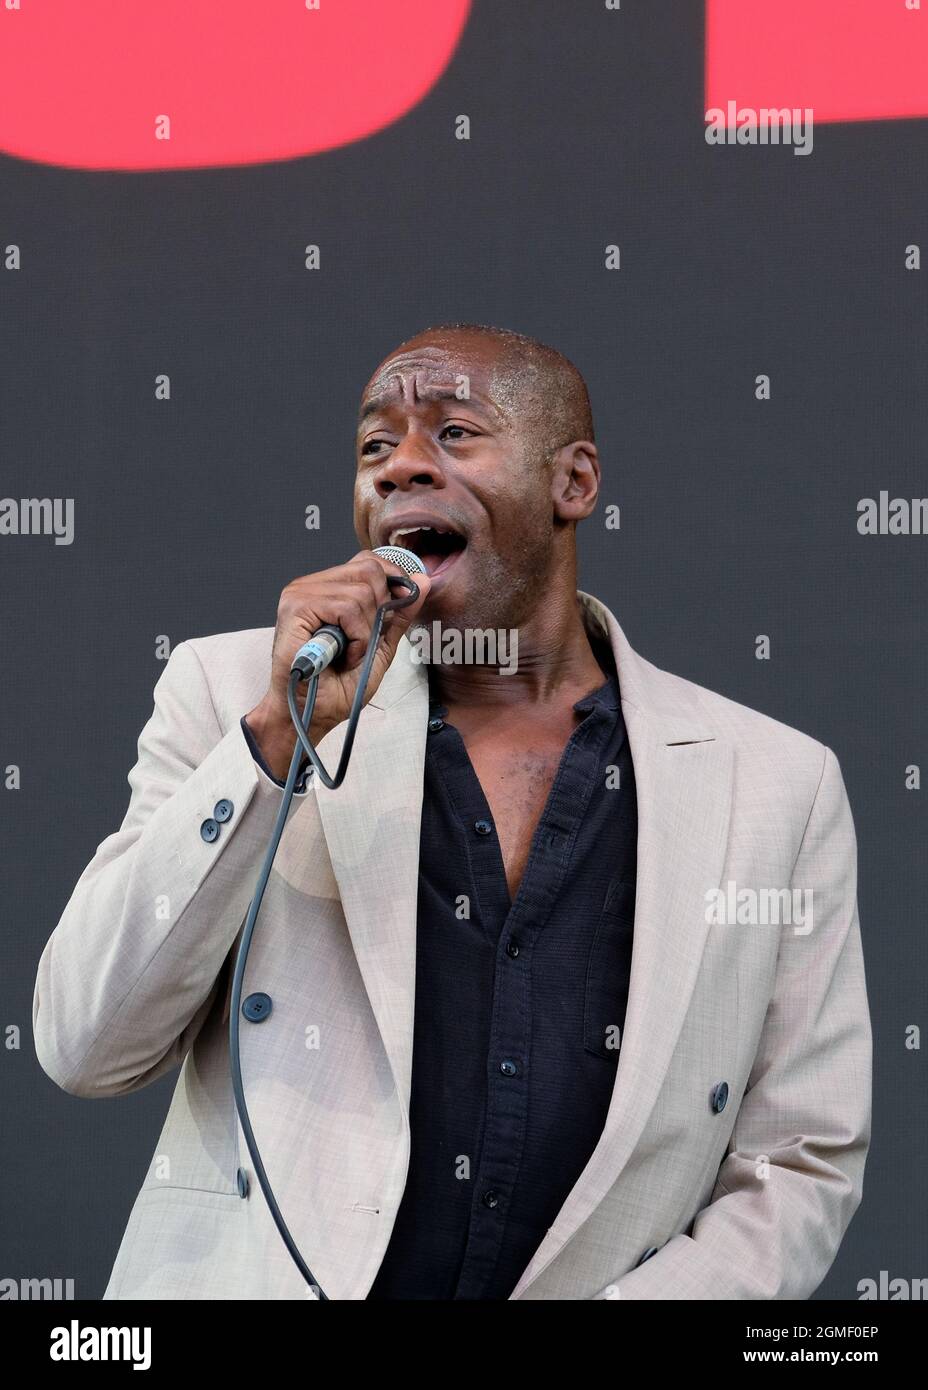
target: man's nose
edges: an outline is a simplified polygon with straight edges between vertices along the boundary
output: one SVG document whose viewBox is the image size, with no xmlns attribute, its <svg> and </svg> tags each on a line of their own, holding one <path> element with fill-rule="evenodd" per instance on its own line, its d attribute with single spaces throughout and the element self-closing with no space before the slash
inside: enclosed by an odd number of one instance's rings
<svg viewBox="0 0 928 1390">
<path fill-rule="evenodd" d="M 385 497 L 395 489 L 408 490 L 417 485 L 439 488 L 445 486 L 445 479 L 438 459 L 427 441 L 409 434 L 394 448 L 378 474 L 375 483 L 376 490 L 381 497 Z"/>
</svg>

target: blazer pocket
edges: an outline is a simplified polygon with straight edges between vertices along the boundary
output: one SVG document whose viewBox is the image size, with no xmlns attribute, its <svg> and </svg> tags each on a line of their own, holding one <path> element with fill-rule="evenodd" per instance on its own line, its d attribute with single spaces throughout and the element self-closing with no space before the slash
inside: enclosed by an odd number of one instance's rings
<svg viewBox="0 0 928 1390">
<path fill-rule="evenodd" d="M 636 890 L 635 885 L 619 881 L 610 886 L 594 935 L 587 968 L 584 1003 L 583 1042 L 586 1052 L 616 1063 L 619 1056 L 629 992 Z"/>
</svg>

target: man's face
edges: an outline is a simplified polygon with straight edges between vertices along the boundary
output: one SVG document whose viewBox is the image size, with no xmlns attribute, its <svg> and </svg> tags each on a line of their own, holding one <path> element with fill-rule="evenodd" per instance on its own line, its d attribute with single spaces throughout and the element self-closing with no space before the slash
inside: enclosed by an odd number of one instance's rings
<svg viewBox="0 0 928 1390">
<path fill-rule="evenodd" d="M 522 421 L 498 346 L 491 340 L 469 335 L 443 334 L 417 337 L 384 361 L 363 391 L 358 431 L 354 516 L 356 533 L 362 546 L 401 545 L 418 553 L 434 580 L 419 621 L 439 620 L 452 627 L 516 627 L 531 612 L 544 588 L 552 556 L 553 512 L 549 473 Z"/>
</svg>

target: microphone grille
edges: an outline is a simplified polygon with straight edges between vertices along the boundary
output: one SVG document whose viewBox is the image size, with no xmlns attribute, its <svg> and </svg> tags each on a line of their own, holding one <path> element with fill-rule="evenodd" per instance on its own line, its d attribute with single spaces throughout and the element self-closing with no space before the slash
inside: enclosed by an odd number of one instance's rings
<svg viewBox="0 0 928 1390">
<path fill-rule="evenodd" d="M 422 560 L 411 550 L 397 546 L 382 546 L 374 549 L 373 553 L 395 564 L 409 574 L 427 574 L 427 570 Z"/>
</svg>

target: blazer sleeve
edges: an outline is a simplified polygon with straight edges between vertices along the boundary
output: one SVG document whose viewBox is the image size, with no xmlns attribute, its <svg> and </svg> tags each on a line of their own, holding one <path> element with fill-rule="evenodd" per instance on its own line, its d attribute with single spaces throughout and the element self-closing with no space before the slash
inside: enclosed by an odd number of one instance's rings
<svg viewBox="0 0 928 1390">
<path fill-rule="evenodd" d="M 710 1202 L 696 1217 L 688 1233 L 677 1234 L 653 1256 L 596 1294 L 597 1299 L 790 1300 L 809 1298 L 827 1273 L 860 1200 L 871 1126 L 872 1042 L 856 896 L 856 838 L 839 763 L 830 749 L 825 749 L 822 773 L 792 877 L 793 888 L 812 889 L 813 931 L 805 936 L 783 927 L 774 987 L 752 1071 Z"/>
<path fill-rule="evenodd" d="M 138 739 L 138 759 L 129 773 L 130 801 L 120 829 L 103 841 L 82 874 L 40 958 L 33 998 L 33 1031 L 38 1059 L 45 1072 L 64 1090 L 82 1097 L 113 1096 L 139 1089 L 182 1062 L 214 1003 L 222 968 L 247 913 L 280 804 L 281 791 L 255 762 L 237 719 L 225 733 L 217 717 L 205 672 L 191 642 L 176 645 L 154 689 L 154 708 Z M 312 789 L 292 799 L 290 817 Z M 229 804 L 221 808 L 222 822 L 214 814 L 220 800 Z"/>
</svg>

